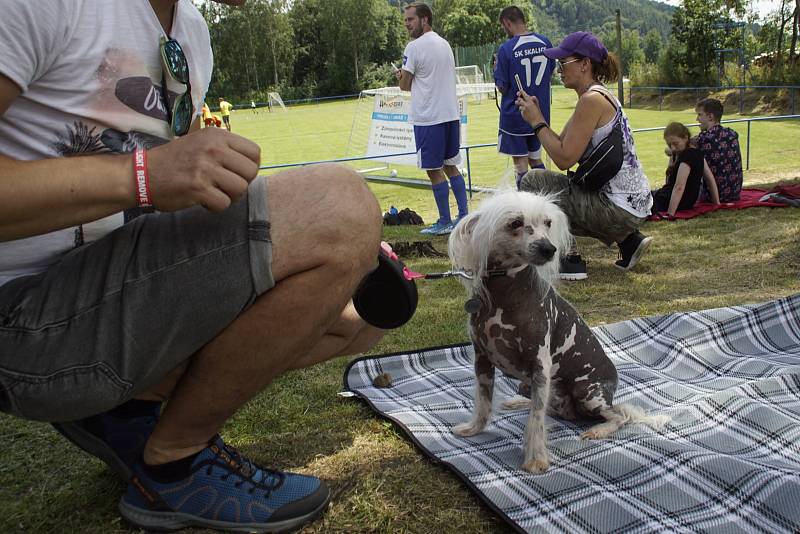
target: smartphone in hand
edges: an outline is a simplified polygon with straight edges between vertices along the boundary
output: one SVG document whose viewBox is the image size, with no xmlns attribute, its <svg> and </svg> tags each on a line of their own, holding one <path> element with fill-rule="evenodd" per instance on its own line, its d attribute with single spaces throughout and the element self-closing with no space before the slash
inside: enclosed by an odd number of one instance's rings
<svg viewBox="0 0 800 534">
<path fill-rule="evenodd" d="M 516 74 L 514 75 L 517 86 L 520 93 L 526 94 L 519 76 L 520 75 Z"/>
</svg>

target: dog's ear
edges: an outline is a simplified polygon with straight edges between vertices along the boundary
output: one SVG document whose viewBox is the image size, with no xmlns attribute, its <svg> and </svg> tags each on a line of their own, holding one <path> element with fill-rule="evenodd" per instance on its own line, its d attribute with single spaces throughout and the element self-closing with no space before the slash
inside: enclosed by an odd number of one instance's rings
<svg viewBox="0 0 800 534">
<path fill-rule="evenodd" d="M 461 268 L 467 268 L 471 267 L 471 243 L 472 233 L 480 215 L 474 212 L 465 216 L 457 225 L 450 235 L 448 242 L 448 251 L 452 264 Z"/>
<path fill-rule="evenodd" d="M 481 214 L 475 213 L 467 216 L 467 218 L 464 222 L 465 227 L 463 231 L 468 234 L 471 234 L 480 217 Z"/>
</svg>

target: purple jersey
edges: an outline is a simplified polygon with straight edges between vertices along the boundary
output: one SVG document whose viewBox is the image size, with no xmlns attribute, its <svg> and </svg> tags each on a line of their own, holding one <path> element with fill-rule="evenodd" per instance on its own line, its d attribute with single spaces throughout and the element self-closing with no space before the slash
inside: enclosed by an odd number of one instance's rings
<svg viewBox="0 0 800 534">
<path fill-rule="evenodd" d="M 547 58 L 542 54 L 543 50 L 552 47 L 551 41 L 542 35 L 531 32 L 511 38 L 501 45 L 497 53 L 497 61 L 494 73 L 495 84 L 504 91 L 501 102 L 499 130 L 512 135 L 532 135 L 532 127 L 523 118 L 515 104 L 517 89 L 515 74 L 519 76 L 526 93 L 537 97 L 544 117 L 549 123 L 550 115 L 550 80 L 556 62 Z"/>
</svg>

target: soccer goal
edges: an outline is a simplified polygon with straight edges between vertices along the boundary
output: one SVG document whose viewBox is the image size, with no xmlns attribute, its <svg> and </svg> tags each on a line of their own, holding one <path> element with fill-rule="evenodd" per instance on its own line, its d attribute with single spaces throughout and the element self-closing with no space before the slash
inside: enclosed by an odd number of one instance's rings
<svg viewBox="0 0 800 534">
<path fill-rule="evenodd" d="M 278 92 L 268 92 L 268 105 L 270 112 L 275 107 L 279 106 L 283 111 L 286 111 L 286 108 L 282 99 Z"/>
<path fill-rule="evenodd" d="M 471 84 L 484 83 L 484 78 L 483 74 L 477 65 L 470 65 L 466 66 L 462 66 L 456 67 L 456 71 L 457 83 L 462 85 L 465 84 Z"/>
<path fill-rule="evenodd" d="M 456 67 L 457 84 L 463 88 L 470 86 L 473 87 L 483 87 L 484 85 L 489 89 L 485 91 L 473 91 L 461 90 L 466 93 L 470 96 L 472 101 L 481 103 L 486 95 L 493 94 L 494 88 L 493 84 L 486 84 L 483 73 L 478 65 L 468 65 Z"/>
</svg>

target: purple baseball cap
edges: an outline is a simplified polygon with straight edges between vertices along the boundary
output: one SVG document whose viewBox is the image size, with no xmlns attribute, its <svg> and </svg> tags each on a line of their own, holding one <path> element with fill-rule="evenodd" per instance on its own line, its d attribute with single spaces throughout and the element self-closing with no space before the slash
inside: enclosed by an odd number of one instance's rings
<svg viewBox="0 0 800 534">
<path fill-rule="evenodd" d="M 592 33 L 583 31 L 570 34 L 563 39 L 558 47 L 544 49 L 543 54 L 550 59 L 563 59 L 572 55 L 579 55 L 588 58 L 597 63 L 601 63 L 608 57 L 608 51 L 599 39 Z"/>
</svg>

